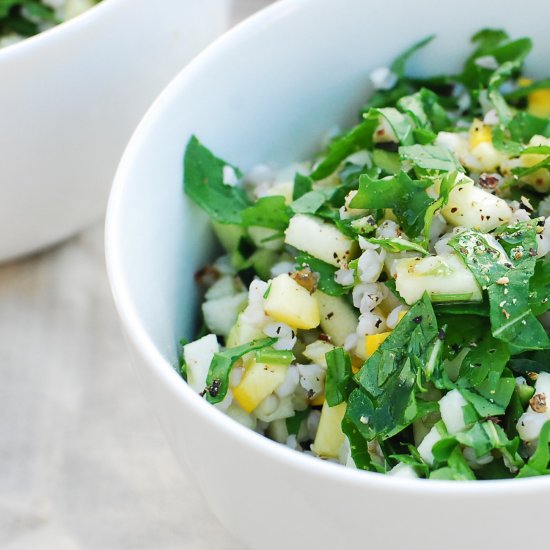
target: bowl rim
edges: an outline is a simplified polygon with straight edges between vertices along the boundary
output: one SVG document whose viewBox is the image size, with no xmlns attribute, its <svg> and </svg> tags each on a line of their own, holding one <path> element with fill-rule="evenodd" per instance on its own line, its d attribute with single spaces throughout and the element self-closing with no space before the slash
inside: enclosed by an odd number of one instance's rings
<svg viewBox="0 0 550 550">
<path fill-rule="evenodd" d="M 93 24 L 97 21 L 108 15 L 118 4 L 122 4 L 129 0 L 103 0 L 73 18 L 64 21 L 47 29 L 13 44 L 0 48 L 0 65 L 4 59 L 19 55 L 31 55 L 36 49 L 40 49 L 43 45 L 56 40 L 61 40 L 65 36 L 73 35 L 79 33 L 82 27 L 89 24 Z"/>
<path fill-rule="evenodd" d="M 314 3 L 319 7 L 319 0 L 280 0 L 262 9 L 238 24 L 209 45 L 172 80 L 151 106 L 137 127 L 128 144 L 116 172 L 108 203 L 105 227 L 105 249 L 107 273 L 116 308 L 126 335 L 149 369 L 153 371 L 165 387 L 196 414 L 201 416 L 208 423 L 222 429 L 243 445 L 269 460 L 273 460 L 300 471 L 303 475 L 309 475 L 360 488 L 364 490 L 374 489 L 396 494 L 415 494 L 456 497 L 474 495 L 486 497 L 522 495 L 548 491 L 550 487 L 550 479 L 543 476 L 530 478 L 464 481 L 415 479 L 380 474 L 347 467 L 295 451 L 260 434 L 242 425 L 208 403 L 192 390 L 154 344 L 139 316 L 124 280 L 124 266 L 118 249 L 120 229 L 119 218 L 124 209 L 126 191 L 131 186 L 130 171 L 142 143 L 164 113 L 177 99 L 180 89 L 197 77 L 201 76 L 203 64 L 213 58 L 224 55 L 225 47 L 240 42 L 245 43 L 257 36 L 261 28 L 287 16 L 292 12 Z M 330 5 L 330 0 L 325 0 L 325 5 Z"/>
</svg>

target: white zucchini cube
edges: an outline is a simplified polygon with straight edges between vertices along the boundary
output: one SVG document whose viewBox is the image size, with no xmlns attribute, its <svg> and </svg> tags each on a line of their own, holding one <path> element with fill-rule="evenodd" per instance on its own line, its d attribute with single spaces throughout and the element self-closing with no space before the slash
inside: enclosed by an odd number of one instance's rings
<svg viewBox="0 0 550 550">
<path fill-rule="evenodd" d="M 246 321 L 242 314 L 239 314 L 236 322 L 229 332 L 226 343 L 228 348 L 239 346 L 247 343 L 264 336 L 264 334 L 261 328 Z"/>
<path fill-rule="evenodd" d="M 232 296 L 227 296 L 220 298 L 208 300 L 202 304 L 202 310 L 205 322 L 209 330 L 215 334 L 227 336 L 235 324 L 239 313 L 246 305 L 248 297 L 248 292 L 243 292 Z"/>
<path fill-rule="evenodd" d="M 338 267 L 343 263 L 347 263 L 356 256 L 358 249 L 356 242 L 343 234 L 333 225 L 313 216 L 300 214 L 292 217 L 285 233 L 285 242 L 299 250 L 334 266 Z"/>
<path fill-rule="evenodd" d="M 489 232 L 497 227 L 507 223 L 512 219 L 513 212 L 506 201 L 474 185 L 472 180 L 466 177 L 463 182 L 458 183 L 450 192 L 448 202 L 441 210 L 441 214 L 450 225 L 475 229 L 484 232 Z"/>
<path fill-rule="evenodd" d="M 430 465 L 433 465 L 434 461 L 434 457 L 432 451 L 433 447 L 442 437 L 439 432 L 438 428 L 434 425 L 425 437 L 417 448 L 420 455 L 425 462 Z"/>
<path fill-rule="evenodd" d="M 319 425 L 314 442 L 311 448 L 314 453 L 323 458 L 339 458 L 340 450 L 345 440 L 345 436 L 341 428 L 341 424 L 347 407 L 346 403 L 342 403 L 334 407 L 330 407 L 325 400 L 322 410 Z"/>
<path fill-rule="evenodd" d="M 455 434 L 464 430 L 466 426 L 464 419 L 463 408 L 467 403 L 458 390 L 454 389 L 441 398 L 439 402 L 441 417 L 449 434 Z"/>
<path fill-rule="evenodd" d="M 287 274 L 285 273 L 274 278 L 271 282 L 268 296 L 264 302 L 264 309 L 267 315 L 276 320 L 295 328 L 304 329 L 311 329 L 317 327 L 320 322 L 320 318 L 319 305 L 316 298 Z"/>
<path fill-rule="evenodd" d="M 252 359 L 245 366 L 245 372 L 239 384 L 233 388 L 233 398 L 241 407 L 245 412 L 250 413 L 265 399 L 273 393 L 284 381 L 288 365 L 268 365 L 263 363 L 259 363 Z"/>
<path fill-rule="evenodd" d="M 320 340 L 317 340 L 306 346 L 302 354 L 307 358 L 313 363 L 320 365 L 325 368 L 327 367 L 326 358 L 326 353 L 335 349 L 335 346 L 330 343 Z"/>
<path fill-rule="evenodd" d="M 396 273 L 396 288 L 408 305 L 412 305 L 420 299 L 426 291 L 433 301 L 474 301 L 478 302 L 482 300 L 482 292 L 477 282 L 472 274 L 456 254 L 442 254 L 435 256 L 430 256 L 423 258 L 407 258 L 396 261 L 394 265 Z"/>
<path fill-rule="evenodd" d="M 214 354 L 219 352 L 219 345 L 215 334 L 209 334 L 191 343 L 187 344 L 183 348 L 183 353 L 185 362 L 187 366 L 187 379 L 188 383 L 195 392 L 200 393 L 205 389 L 207 376 Z"/>
<path fill-rule="evenodd" d="M 332 343 L 336 346 L 343 346 L 348 335 L 355 333 L 358 323 L 358 317 L 354 310 L 343 298 L 328 295 L 320 291 L 316 291 L 314 295 L 319 303 L 320 313 L 320 325 L 324 333 L 330 336 Z"/>
</svg>

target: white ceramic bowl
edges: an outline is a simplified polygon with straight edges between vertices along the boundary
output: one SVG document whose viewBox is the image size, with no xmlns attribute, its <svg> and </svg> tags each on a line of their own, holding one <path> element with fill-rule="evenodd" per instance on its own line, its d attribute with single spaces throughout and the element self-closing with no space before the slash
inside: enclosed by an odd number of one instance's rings
<svg viewBox="0 0 550 550">
<path fill-rule="evenodd" d="M 519 17 L 517 3 L 511 0 L 496 2 L 469 0 L 443 6 L 434 0 L 388 0 L 384 2 L 361 0 L 287 0 L 267 9 L 219 40 L 188 66 L 162 95 L 137 130 L 123 158 L 113 188 L 107 220 L 107 255 L 111 286 L 139 375 L 177 456 L 197 480 L 213 510 L 228 529 L 254 550 L 333 549 L 347 548 L 449 550 L 490 547 L 509 550 L 535 542 L 527 528 L 546 525 L 550 483 L 548 478 L 486 482 L 453 482 L 399 479 L 349 469 L 299 454 L 245 429 L 195 395 L 174 370 L 177 360 L 177 343 L 181 336 L 192 337 L 198 304 L 192 274 L 212 252 L 212 238 L 206 217 L 182 196 L 182 152 L 192 132 L 218 154 L 245 169 L 258 161 L 288 162 L 308 156 L 324 130 L 352 119 L 368 91 L 369 70 L 387 63 L 413 41 L 437 31 L 438 41 L 415 58 L 413 68 L 418 74 L 457 71 L 468 48 L 468 38 L 482 26 L 505 27 L 515 36 L 531 35 L 537 44 L 529 66 L 538 75 L 548 74 L 547 51 L 550 41 L 546 23 L 550 7 L 535 0 L 523 0 Z"/>
<path fill-rule="evenodd" d="M 118 161 L 132 132 L 149 105 L 175 74 L 195 55 L 227 27 L 231 0 L 165 0 L 159 3 L 152 0 L 105 0 L 84 14 L 43 33 L 0 51 L 0 236 L 0 261 L 31 252 L 67 237 L 99 218 L 105 208 L 108 193 Z"/>
</svg>

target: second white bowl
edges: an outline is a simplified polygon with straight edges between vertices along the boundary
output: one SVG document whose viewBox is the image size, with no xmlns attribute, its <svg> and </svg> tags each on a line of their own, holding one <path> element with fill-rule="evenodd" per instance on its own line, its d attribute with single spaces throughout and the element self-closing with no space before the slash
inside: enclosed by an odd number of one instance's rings
<svg viewBox="0 0 550 550">
<path fill-rule="evenodd" d="M 104 210 L 114 171 L 131 133 L 148 106 L 179 69 L 228 26 L 230 0 L 164 0 L 160 3 L 149 0 L 106 0 L 74 19 L 36 36 L 0 51 L 0 261 L 32 252 L 67 237 L 98 219 Z"/>
</svg>

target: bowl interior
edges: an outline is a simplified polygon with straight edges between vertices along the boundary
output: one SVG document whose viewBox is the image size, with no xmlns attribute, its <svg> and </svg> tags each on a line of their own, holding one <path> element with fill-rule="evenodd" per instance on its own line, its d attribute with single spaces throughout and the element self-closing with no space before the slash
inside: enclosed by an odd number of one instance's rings
<svg viewBox="0 0 550 550">
<path fill-rule="evenodd" d="M 206 216 L 182 196 L 182 155 L 189 137 L 194 134 L 217 154 L 245 170 L 257 162 L 272 162 L 281 166 L 305 158 L 318 147 L 322 134 L 337 124 L 343 127 L 354 120 L 359 107 L 369 93 L 368 76 L 371 69 L 389 64 L 396 55 L 417 40 L 435 32 L 438 38 L 410 62 L 411 73 L 426 75 L 458 71 L 469 50 L 469 37 L 482 27 L 505 28 L 513 37 L 532 36 L 535 46 L 527 69 L 535 75 L 543 74 L 545 53 L 550 37 L 536 0 L 526 0 L 522 5 L 522 17 L 511 16 L 517 6 L 510 0 L 501 1 L 497 10 L 493 3 L 470 0 L 443 7 L 431 0 L 393 0 L 385 2 L 358 0 L 287 0 L 269 8 L 214 44 L 183 72 L 159 98 L 138 129 L 119 168 L 110 203 L 107 231 L 108 260 L 111 280 L 117 304 L 130 338 L 145 344 L 164 359 L 161 370 L 177 364 L 178 341 L 183 337 L 192 338 L 197 314 L 197 295 L 192 274 L 211 254 L 215 245 Z M 182 384 L 175 375 L 168 383 Z"/>
</svg>

